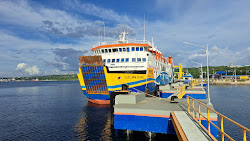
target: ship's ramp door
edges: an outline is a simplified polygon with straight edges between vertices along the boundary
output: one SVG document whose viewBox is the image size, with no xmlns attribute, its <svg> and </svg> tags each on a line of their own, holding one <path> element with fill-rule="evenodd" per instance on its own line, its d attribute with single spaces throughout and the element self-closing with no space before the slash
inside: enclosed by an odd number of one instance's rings
<svg viewBox="0 0 250 141">
<path fill-rule="evenodd" d="M 86 88 L 87 93 L 90 94 L 109 94 L 106 81 L 104 70 L 104 67 L 101 56 L 81 56 L 79 57 L 82 71 L 84 81 Z"/>
</svg>

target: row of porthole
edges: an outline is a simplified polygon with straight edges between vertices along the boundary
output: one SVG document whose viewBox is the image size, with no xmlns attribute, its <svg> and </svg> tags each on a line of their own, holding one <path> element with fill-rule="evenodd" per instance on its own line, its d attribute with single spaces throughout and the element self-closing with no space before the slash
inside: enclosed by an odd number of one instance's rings
<svg viewBox="0 0 250 141">
<path fill-rule="evenodd" d="M 147 50 L 147 47 L 131 47 L 131 50 L 130 47 L 126 47 L 128 48 L 120 48 L 106 49 L 102 49 L 94 51 L 95 54 L 105 53 L 109 53 L 122 52 L 130 52 L 130 50 L 133 51 L 142 51 Z"/>
<path fill-rule="evenodd" d="M 125 62 L 129 62 L 130 60 L 130 58 L 118 58 L 116 59 L 103 59 L 103 62 L 106 63 L 116 63 Z M 132 58 L 132 62 L 146 62 L 146 58 Z"/>
</svg>

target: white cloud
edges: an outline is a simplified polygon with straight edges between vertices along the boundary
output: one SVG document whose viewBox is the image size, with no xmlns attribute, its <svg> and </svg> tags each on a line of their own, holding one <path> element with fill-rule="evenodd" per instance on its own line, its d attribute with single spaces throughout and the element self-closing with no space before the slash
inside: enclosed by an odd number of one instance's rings
<svg viewBox="0 0 250 141">
<path fill-rule="evenodd" d="M 0 22 L 7 24 L 21 26 L 38 31 L 44 31 L 49 34 L 55 36 L 68 37 L 73 38 L 77 38 L 89 36 L 93 36 L 98 37 L 98 29 L 100 28 L 102 33 L 103 25 L 85 18 L 84 17 L 80 18 L 78 16 L 70 14 L 70 12 L 65 11 L 57 9 L 48 8 L 33 2 L 28 1 L 24 0 L 18 1 L 1 1 L 0 10 Z M 128 16 L 122 16 L 110 9 L 106 9 L 101 7 L 98 7 L 93 4 L 89 4 L 81 3 L 77 1 L 73 2 L 67 2 L 66 7 L 72 6 L 70 10 L 82 12 L 90 15 L 94 15 L 102 19 L 104 18 L 112 21 L 116 21 L 115 27 L 109 27 L 110 31 L 107 30 L 106 36 L 114 37 L 114 33 L 118 37 L 117 32 L 112 31 L 118 29 L 122 30 L 126 29 L 119 24 L 121 23 L 125 24 L 130 23 L 134 23 L 131 25 L 136 25 L 136 19 L 132 22 Z M 135 33 L 134 29 L 129 26 L 127 27 L 133 32 L 129 32 L 133 34 Z"/>
<path fill-rule="evenodd" d="M 170 14 L 166 14 L 160 20 L 154 21 L 148 21 L 146 25 L 147 31 L 145 35 L 154 34 L 155 43 L 165 56 L 170 56 L 168 55 L 176 56 L 174 60 L 176 64 L 181 63 L 186 64 L 186 66 L 194 66 L 190 61 L 192 60 L 206 64 L 206 58 L 201 56 L 196 51 L 201 49 L 197 47 L 183 44 L 183 41 L 189 42 L 200 45 L 204 45 L 208 44 L 209 48 L 209 57 L 210 65 L 227 65 L 230 61 L 243 65 L 249 62 L 248 55 L 245 51 L 250 48 L 245 47 L 250 44 L 249 36 L 250 24 L 249 17 L 250 10 L 248 6 L 250 2 L 246 0 L 238 1 L 234 1 L 230 3 L 226 3 L 223 1 L 188 1 L 189 5 L 184 8 L 180 8 L 186 3 L 181 3 L 178 0 L 175 2 L 168 0 L 158 0 L 155 9 L 159 9 L 158 13 L 172 13 Z M 236 55 L 235 52 L 239 52 Z M 178 55 L 182 57 L 177 57 Z"/>
<path fill-rule="evenodd" d="M 19 63 L 16 68 L 17 71 L 20 71 L 27 75 L 36 75 L 40 74 L 40 72 L 39 68 L 35 65 L 31 67 L 27 64 L 25 63 Z"/>
<path fill-rule="evenodd" d="M 81 13 L 85 13 L 86 14 L 95 16 L 105 20 L 114 21 L 118 23 L 127 24 L 131 24 L 135 25 L 136 23 L 138 26 L 139 22 L 137 19 L 130 17 L 132 16 L 122 15 L 120 14 L 111 9 L 98 6 L 94 4 L 86 3 L 78 1 L 80 0 L 75 0 L 73 1 L 65 1 L 65 7 L 71 10 L 76 10 Z"/>
<path fill-rule="evenodd" d="M 24 63 L 19 63 L 16 68 L 16 70 L 22 70 L 28 67 L 28 64 Z"/>
<path fill-rule="evenodd" d="M 6 66 L 1 68 L 1 76 L 17 76 L 27 74 L 32 74 L 33 71 L 37 73 L 36 68 L 39 68 L 40 74 L 53 74 L 55 69 L 60 69 L 65 71 L 62 73 L 68 73 L 64 70 L 76 70 L 77 72 L 78 64 L 78 56 L 84 55 L 82 52 L 86 50 L 90 50 L 93 44 L 98 40 L 94 38 L 89 38 L 88 42 L 82 41 L 75 44 L 51 43 L 47 41 L 41 41 L 22 39 L 13 35 L 5 33 L 0 33 L 0 52 L 5 52 L 0 55 L 0 66 Z M 66 52 L 65 55 L 62 54 L 59 60 L 57 54 L 54 53 L 55 49 L 68 50 L 70 49 L 74 51 L 74 50 L 79 54 L 73 54 L 69 52 Z M 28 64 L 38 64 L 34 67 L 30 66 L 30 69 L 26 69 Z M 14 69 L 19 70 L 15 73 L 11 74 L 7 73 L 14 70 Z M 77 65 L 72 68 L 72 63 L 74 59 Z M 87 55 L 91 55 L 89 51 Z M 63 57 L 67 57 L 66 61 Z M 70 63 L 69 59 L 72 60 Z M 24 62 L 26 63 L 19 63 Z"/>
<path fill-rule="evenodd" d="M 220 49 L 216 46 L 214 46 L 210 49 L 213 51 L 218 52 L 219 50 Z"/>
<path fill-rule="evenodd" d="M 185 45 L 181 42 L 185 41 L 201 45 L 209 43 L 209 57 L 210 65 L 224 65 L 234 61 L 234 64 L 245 64 L 249 62 L 249 56 L 246 52 L 246 50 L 250 51 L 249 43 L 249 34 L 250 26 L 249 21 L 250 15 L 249 2 L 244 0 L 240 2 L 236 1 L 228 3 L 218 1 L 196 1 L 182 2 L 178 1 L 174 2 L 170 0 L 157 0 L 156 7 L 151 9 L 157 12 L 157 16 L 162 18 L 156 20 L 146 21 L 146 38 L 149 39 L 149 35 L 154 35 L 155 45 L 163 52 L 166 57 L 170 55 L 174 57 L 175 63 L 182 63 L 186 66 L 189 66 L 191 60 L 206 64 L 204 52 L 199 52 L 200 48 L 193 47 Z M 143 27 L 143 22 L 138 23 L 138 20 L 131 15 L 121 14 L 117 11 L 96 5 L 78 1 L 65 1 L 64 9 L 54 9 L 51 7 L 40 5 L 38 3 L 24 0 L 16 1 L 8 1 L 2 0 L 0 6 L 0 20 L 1 24 L 15 25 L 27 28 L 32 28 L 34 32 L 44 33 L 43 30 L 52 35 L 71 37 L 85 37 L 86 40 L 78 40 L 76 44 L 51 43 L 48 38 L 45 42 L 31 39 L 23 39 L 18 37 L 13 34 L 5 33 L 0 30 L 0 52 L 4 52 L 0 57 L 0 65 L 5 67 L 2 72 L 6 73 L 16 67 L 17 61 L 22 62 L 26 62 L 26 64 L 37 64 L 38 66 L 23 72 L 30 73 L 37 70 L 49 73 L 53 68 L 44 67 L 45 65 L 37 58 L 43 58 L 44 60 L 53 62 L 63 66 L 63 69 L 68 69 L 69 66 L 63 62 L 59 62 L 55 60 L 55 55 L 51 50 L 56 48 L 65 49 L 71 48 L 77 50 L 89 50 L 99 39 L 94 35 L 98 35 L 98 28 L 102 29 L 102 21 L 96 22 L 94 21 L 103 19 L 108 22 L 106 26 L 106 34 L 114 35 L 120 32 L 121 29 L 125 27 L 118 24 L 129 24 L 131 29 L 130 34 L 135 29 L 140 32 L 139 26 Z M 142 39 L 143 30 L 139 33 L 141 37 L 137 35 L 137 39 Z M 118 26 L 107 27 L 111 23 Z M 110 36 L 105 39 L 111 39 L 116 36 Z M 20 67 L 28 68 L 24 63 Z M 85 18 L 86 13 L 91 20 Z"/>
<path fill-rule="evenodd" d="M 37 13 L 28 3 L 28 1 L 21 0 L 19 1 L 10 1 L 2 0 L 0 6 L 0 17 L 1 17 L 0 21 L 17 25 L 25 25 L 28 27 L 32 26 L 33 27 L 41 26 L 42 23 L 41 22 L 44 18 L 41 14 Z"/>
<path fill-rule="evenodd" d="M 36 66 L 31 66 L 33 67 L 26 68 L 25 71 L 27 74 L 31 75 L 35 75 L 40 74 L 39 68 Z"/>
</svg>

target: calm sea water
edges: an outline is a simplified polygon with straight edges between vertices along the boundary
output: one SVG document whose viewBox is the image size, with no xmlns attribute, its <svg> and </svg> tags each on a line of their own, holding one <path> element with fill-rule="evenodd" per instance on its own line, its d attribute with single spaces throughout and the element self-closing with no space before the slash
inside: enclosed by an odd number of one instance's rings
<svg viewBox="0 0 250 141">
<path fill-rule="evenodd" d="M 219 112 L 237 122 L 250 129 L 250 85 L 212 85 L 210 89 L 211 100 L 215 110 Z M 242 132 L 241 128 L 238 127 L 225 120 L 224 121 L 224 128 L 226 133 L 227 133 L 236 140 L 242 140 Z M 250 140 L 250 133 L 247 133 L 247 139 Z"/>
<path fill-rule="evenodd" d="M 0 83 L 0 140 L 59 140 L 149 140 L 144 133 L 139 132 L 135 132 L 129 136 L 127 136 L 126 132 L 114 130 L 110 125 L 110 115 L 109 106 L 102 106 L 89 103 L 82 93 L 79 84 L 76 80 L 75 82 L 16 82 Z M 211 86 L 211 100 L 216 110 L 249 128 L 250 128 L 250 86 Z M 225 122 L 225 127 L 236 140 L 241 140 L 241 136 L 236 135 L 242 131 L 231 126 Z M 157 134 L 153 140 L 177 140 L 176 136 L 169 136 Z"/>
</svg>

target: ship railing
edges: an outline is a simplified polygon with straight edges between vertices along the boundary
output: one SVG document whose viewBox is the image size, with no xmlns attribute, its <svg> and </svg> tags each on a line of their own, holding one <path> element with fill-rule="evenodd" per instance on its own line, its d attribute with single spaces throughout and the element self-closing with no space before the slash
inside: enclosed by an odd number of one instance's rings
<svg viewBox="0 0 250 141">
<path fill-rule="evenodd" d="M 234 141 L 234 139 L 227 134 L 224 129 L 224 119 L 226 119 L 228 121 L 241 128 L 242 130 L 243 141 L 247 141 L 247 137 L 246 132 L 250 133 L 250 129 L 246 128 L 246 127 L 236 122 L 220 113 L 209 107 L 205 104 L 189 96 L 187 96 L 188 112 L 192 117 L 204 130 L 213 140 L 217 140 L 211 133 L 211 124 L 220 131 L 221 135 L 221 140 L 224 141 L 226 136 L 229 140 Z M 220 127 L 216 125 L 210 120 L 210 116 L 211 112 L 212 112 L 216 113 L 219 117 L 220 121 Z M 207 122 L 208 120 L 208 129 L 205 128 L 201 123 L 201 115 Z M 207 116 L 204 116 L 201 112 L 201 106 L 204 106 L 206 109 L 207 107 Z M 195 112 L 197 112 L 199 115 L 198 121 L 195 116 Z M 198 110 L 194 107 L 196 101 L 198 104 Z M 192 112 L 190 112 L 190 107 L 192 110 Z M 190 100 L 192 101 L 190 105 Z"/>
<path fill-rule="evenodd" d="M 123 41 L 111 41 L 99 42 L 98 44 L 94 44 L 93 47 L 95 47 L 103 45 L 108 45 L 117 44 L 130 43 L 134 43 L 145 44 L 149 44 L 151 46 L 152 45 L 150 41 L 146 40 L 127 40 Z"/>
</svg>

